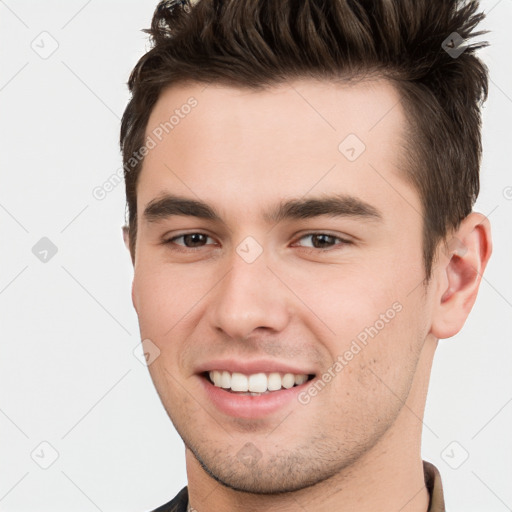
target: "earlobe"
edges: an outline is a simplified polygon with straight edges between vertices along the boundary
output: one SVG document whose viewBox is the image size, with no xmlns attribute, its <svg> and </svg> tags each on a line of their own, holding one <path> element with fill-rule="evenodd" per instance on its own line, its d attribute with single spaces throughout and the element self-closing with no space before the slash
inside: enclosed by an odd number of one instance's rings
<svg viewBox="0 0 512 512">
<path fill-rule="evenodd" d="M 436 293 L 436 301 L 433 314 L 431 333 L 438 339 L 448 338 L 458 333 L 463 326 L 475 302 L 482 276 L 492 251 L 490 224 L 486 217 L 478 213 L 472 213 L 463 220 L 458 230 L 453 233 L 441 254 L 436 272 L 440 285 Z"/>
</svg>

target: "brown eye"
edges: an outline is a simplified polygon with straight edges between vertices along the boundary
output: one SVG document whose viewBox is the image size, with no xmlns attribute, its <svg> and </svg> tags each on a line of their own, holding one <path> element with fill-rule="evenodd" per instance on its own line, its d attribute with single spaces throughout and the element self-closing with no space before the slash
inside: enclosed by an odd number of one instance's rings
<svg viewBox="0 0 512 512">
<path fill-rule="evenodd" d="M 317 249 L 327 249 L 333 247 L 337 245 L 341 245 L 345 244 L 349 242 L 333 235 L 325 233 L 311 233 L 301 237 L 299 241 L 309 239 L 310 243 L 303 244 L 302 247 Z M 340 242 L 342 243 L 335 243 Z"/>
<path fill-rule="evenodd" d="M 330 235 L 321 234 L 319 235 L 313 235 L 312 238 L 313 246 L 316 248 L 325 248 L 326 246 L 330 246 L 334 244 L 335 244 L 335 240 L 336 238 Z"/>
<path fill-rule="evenodd" d="M 203 247 L 209 239 L 211 239 L 208 235 L 201 233 L 189 233 L 172 238 L 165 243 L 180 245 L 188 248 L 192 248 Z M 182 243 L 178 242 L 178 240 L 182 240 Z"/>
</svg>

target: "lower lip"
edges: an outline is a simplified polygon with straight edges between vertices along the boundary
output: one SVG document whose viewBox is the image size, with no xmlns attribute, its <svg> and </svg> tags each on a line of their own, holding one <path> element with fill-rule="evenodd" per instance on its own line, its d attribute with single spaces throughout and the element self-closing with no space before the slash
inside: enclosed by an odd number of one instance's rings
<svg viewBox="0 0 512 512">
<path fill-rule="evenodd" d="M 211 401 L 222 412 L 232 417 L 252 419 L 264 417 L 278 411 L 287 405 L 294 401 L 298 402 L 298 395 L 309 385 L 311 381 L 307 381 L 300 385 L 288 389 L 284 389 L 257 396 L 239 394 L 230 392 L 220 387 L 214 386 L 205 376 L 200 376 L 202 385 Z"/>
</svg>

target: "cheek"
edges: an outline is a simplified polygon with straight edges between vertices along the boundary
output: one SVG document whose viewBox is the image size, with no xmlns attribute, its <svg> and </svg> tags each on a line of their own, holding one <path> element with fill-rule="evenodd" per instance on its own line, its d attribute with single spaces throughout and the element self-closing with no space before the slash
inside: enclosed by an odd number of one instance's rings
<svg viewBox="0 0 512 512">
<path fill-rule="evenodd" d="M 365 329 L 376 325 L 379 332 L 394 319 L 403 299 L 402 284 L 389 272 L 385 273 L 374 265 L 361 266 L 357 268 L 353 265 L 324 265 L 312 270 L 308 269 L 307 273 L 297 269 L 287 271 L 287 283 L 306 306 L 301 308 L 304 313 L 303 319 L 309 318 L 310 328 L 319 333 L 324 333 L 327 339 L 348 340 L 358 337 L 364 338 Z"/>
<path fill-rule="evenodd" d="M 415 340 L 415 327 L 408 323 L 409 315 L 404 308 L 383 327 L 381 323 L 369 326 L 362 331 L 366 337 L 338 337 L 335 344 L 331 345 L 331 355 L 340 364 L 330 369 L 334 375 L 326 391 L 319 400 L 319 405 L 324 405 L 329 417 L 328 421 L 333 431 L 337 431 L 344 439 L 360 442 L 365 439 L 370 440 L 377 437 L 387 429 L 397 417 L 407 400 L 412 386 L 419 355 L 420 344 Z"/>
<path fill-rule="evenodd" d="M 147 260 L 143 268 L 140 264 L 135 273 L 133 285 L 134 301 L 136 305 L 141 339 L 148 339 L 160 349 L 159 357 L 150 365 L 150 371 L 157 387 L 167 386 L 173 389 L 185 370 L 185 362 L 189 357 L 186 341 L 194 332 L 204 311 L 208 290 L 212 288 L 212 277 L 199 269 L 194 269 L 190 266 L 183 269 Z M 173 378 L 166 374 L 166 369 L 173 372 Z M 218 273 L 213 273 L 214 279 Z"/>
<path fill-rule="evenodd" d="M 418 300 L 402 297 L 400 301 L 396 301 L 382 314 L 370 321 L 357 335 L 348 337 L 338 344 L 338 352 L 341 352 L 341 345 L 345 345 L 342 358 L 345 366 L 337 388 L 340 393 L 346 395 L 346 390 L 353 394 L 351 404 L 364 403 L 368 410 L 380 411 L 384 414 L 393 414 L 399 410 L 408 397 L 427 332 L 421 314 L 422 302 Z"/>
<path fill-rule="evenodd" d="M 200 300 L 204 292 L 197 279 L 190 280 L 190 273 L 174 271 L 169 267 L 166 268 L 160 264 L 146 264 L 144 268 L 139 267 L 135 273 L 133 285 L 134 301 L 138 316 L 141 333 L 147 337 L 162 338 L 174 330 Z"/>
<path fill-rule="evenodd" d="M 328 354 L 326 371 L 334 375 L 332 388 L 341 404 L 354 403 L 354 395 L 379 407 L 379 400 L 393 400 L 388 389 L 396 390 L 397 394 L 403 394 L 408 389 L 427 330 L 427 312 L 421 286 L 412 292 L 416 279 L 412 272 L 408 280 L 394 269 L 388 269 L 387 273 L 375 267 L 366 271 L 350 272 L 342 268 L 336 273 L 331 266 L 323 277 L 321 272 L 306 281 L 297 275 L 292 285 L 300 297 L 307 297 L 308 310 L 304 309 L 303 323 L 309 323 L 309 329 L 317 334 Z"/>
</svg>

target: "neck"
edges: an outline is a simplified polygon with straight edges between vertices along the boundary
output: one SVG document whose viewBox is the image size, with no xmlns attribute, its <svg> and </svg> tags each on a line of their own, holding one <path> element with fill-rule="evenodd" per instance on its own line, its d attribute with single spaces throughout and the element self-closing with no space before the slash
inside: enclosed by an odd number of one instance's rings
<svg viewBox="0 0 512 512">
<path fill-rule="evenodd" d="M 330 479 L 300 490 L 283 494 L 263 495 L 242 492 L 225 487 L 206 473 L 190 450 L 186 448 L 186 458 L 189 500 L 192 512 L 214 512 L 220 510 L 231 512 L 242 510 L 249 512 L 296 512 L 298 508 L 320 512 L 347 512 L 357 510 L 368 512 L 382 512 L 384 503 L 387 510 L 396 510 L 402 512 L 428 512 L 429 495 L 425 485 L 421 449 L 422 421 L 431 364 L 437 341 L 432 339 L 427 339 L 409 395 L 396 421 L 373 448 Z"/>
</svg>

